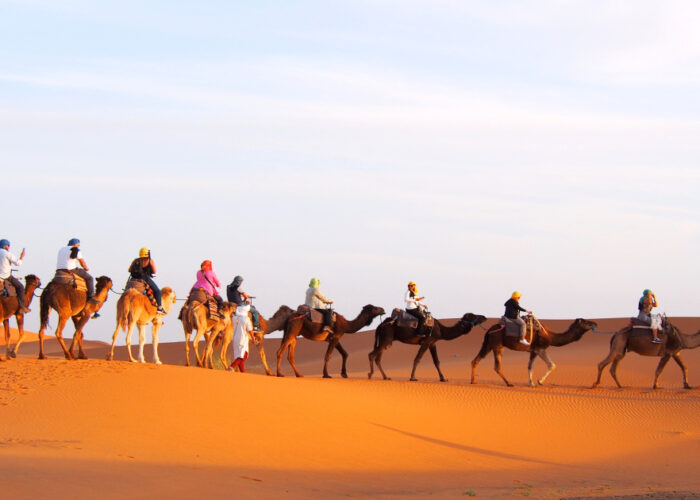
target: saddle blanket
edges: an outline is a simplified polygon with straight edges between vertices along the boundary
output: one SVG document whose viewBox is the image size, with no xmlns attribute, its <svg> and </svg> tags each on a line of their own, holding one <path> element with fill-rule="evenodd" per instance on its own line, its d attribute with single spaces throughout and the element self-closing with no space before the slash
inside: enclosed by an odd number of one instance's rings
<svg viewBox="0 0 700 500">
<path fill-rule="evenodd" d="M 323 322 L 323 314 L 315 309 L 313 309 L 308 306 L 304 305 L 299 305 L 296 312 L 300 315 L 306 315 L 309 320 L 313 323 L 322 324 Z M 336 321 L 337 314 L 333 311 L 331 324 L 334 325 Z"/>
<path fill-rule="evenodd" d="M 126 284 L 124 290 L 125 292 L 131 289 L 133 289 L 144 294 L 149 300 L 153 306 L 157 306 L 157 302 L 150 287 L 148 285 L 144 280 L 136 279 L 129 279 Z"/>
<path fill-rule="evenodd" d="M 414 316 L 407 312 L 403 309 L 397 308 L 393 308 L 390 320 L 400 327 L 410 328 L 414 329 L 418 327 L 418 319 Z M 428 314 L 425 323 L 426 327 L 432 328 L 434 325 L 434 318 Z"/>
<path fill-rule="evenodd" d="M 194 302 L 198 302 L 203 304 L 207 307 L 208 311 L 208 317 L 215 319 L 219 319 L 222 317 L 218 309 L 218 303 L 215 298 L 207 294 L 202 288 L 197 288 L 192 290 L 190 294 L 186 303 Z"/>
<path fill-rule="evenodd" d="M 56 283 L 61 284 L 71 285 L 79 291 L 87 291 L 86 281 L 81 277 L 67 269 L 58 269 L 55 273 L 54 277 L 51 281 Z"/>
<path fill-rule="evenodd" d="M 651 324 L 635 317 L 630 318 L 630 323 L 629 325 L 632 329 L 629 334 L 631 336 L 646 336 L 652 339 L 652 329 L 656 329 L 658 337 L 662 339 L 665 338 L 664 325 L 661 317 L 657 315 L 653 315 Z"/>
<path fill-rule="evenodd" d="M 9 280 L 4 279 L 0 279 L 0 295 L 5 295 L 11 297 L 17 296 L 16 288 L 12 284 Z"/>
</svg>

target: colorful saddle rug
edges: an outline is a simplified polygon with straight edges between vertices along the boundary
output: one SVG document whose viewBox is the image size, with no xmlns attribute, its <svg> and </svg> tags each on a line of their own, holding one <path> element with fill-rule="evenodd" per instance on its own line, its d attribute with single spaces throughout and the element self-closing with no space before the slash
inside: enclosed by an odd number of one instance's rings
<svg viewBox="0 0 700 500">
<path fill-rule="evenodd" d="M 63 284 L 72 286 L 79 291 L 83 291 L 87 292 L 87 288 L 85 280 L 80 276 L 67 269 L 57 269 L 52 282 L 59 284 Z"/>
<path fill-rule="evenodd" d="M 393 308 L 389 321 L 399 327 L 410 328 L 414 329 L 418 327 L 418 319 L 403 309 L 397 308 Z M 432 329 L 434 325 L 434 318 L 428 313 L 426 313 L 427 317 L 426 316 L 425 326 Z"/>
<path fill-rule="evenodd" d="M 17 297 L 17 292 L 15 286 L 7 279 L 0 279 L 0 296 L 11 297 Z"/>
<path fill-rule="evenodd" d="M 126 284 L 124 291 L 125 292 L 131 289 L 134 289 L 139 292 L 145 295 L 153 306 L 157 307 L 157 302 L 154 295 L 152 290 L 145 280 L 135 279 L 129 279 Z"/>
<path fill-rule="evenodd" d="M 312 322 L 319 325 L 323 323 L 323 314 L 315 309 L 313 309 L 306 305 L 299 305 L 297 309 L 297 314 L 306 316 L 307 319 Z M 332 316 L 331 325 L 335 325 L 337 314 L 333 311 Z"/>
<path fill-rule="evenodd" d="M 205 305 L 208 310 L 208 317 L 212 319 L 219 320 L 224 316 L 219 312 L 218 303 L 215 298 L 206 293 L 202 288 L 194 288 L 191 292 L 186 303 L 197 302 Z"/>
</svg>

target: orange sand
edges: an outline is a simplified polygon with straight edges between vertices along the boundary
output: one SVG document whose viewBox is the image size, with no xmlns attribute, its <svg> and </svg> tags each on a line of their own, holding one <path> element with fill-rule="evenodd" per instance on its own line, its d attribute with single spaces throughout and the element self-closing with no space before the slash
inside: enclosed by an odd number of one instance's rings
<svg viewBox="0 0 700 500">
<path fill-rule="evenodd" d="M 0 363 L 0 479 L 4 498 L 306 498 L 311 497 L 444 498 L 528 496 L 550 498 L 700 490 L 700 390 L 683 390 L 679 368 L 670 362 L 661 378 L 662 390 L 649 390 L 658 359 L 629 354 L 617 370 L 626 389 L 616 389 L 607 371 L 600 389 L 588 390 L 596 375 L 596 364 L 607 355 L 609 335 L 587 334 L 580 342 L 549 350 L 558 367 L 542 388 L 527 388 L 526 353 L 504 352 L 504 370 L 516 387 L 506 388 L 492 369 L 492 357 L 479 365 L 478 386 L 468 384 L 469 364 L 484 336 L 479 328 L 466 337 L 438 344 L 443 370 L 450 382 L 439 383 L 429 355 L 424 358 L 417 372 L 421 382 L 407 382 L 416 347 L 396 344 L 384 354 L 384 366 L 395 380 L 367 380 L 368 356 L 373 337 L 369 332 L 346 336 L 343 343 L 349 353 L 349 379 L 319 379 L 326 344 L 299 340 L 297 351 L 298 367 L 308 378 L 295 379 L 285 359 L 282 364 L 287 378 L 263 377 L 257 353 L 252 351 L 248 375 L 175 366 L 103 361 L 108 345 L 90 342 L 87 361 L 64 361 L 54 339 L 48 342 L 50 361 L 36 361 L 37 343 L 25 342 L 18 359 Z M 700 381 L 700 349 L 683 353 L 694 388 Z M 163 362 L 183 364 L 183 344 L 160 344 Z M 700 317 L 673 321 L 686 333 L 700 329 Z M 267 339 L 266 351 L 273 366 L 279 340 Z M 599 320 L 600 331 L 621 327 L 624 320 Z M 335 353 L 330 372 L 338 377 L 340 358 Z M 560 332 L 568 321 L 544 322 Z M 536 361 L 536 375 L 543 373 L 544 364 Z M 123 346 L 118 359 L 126 359 Z"/>
</svg>

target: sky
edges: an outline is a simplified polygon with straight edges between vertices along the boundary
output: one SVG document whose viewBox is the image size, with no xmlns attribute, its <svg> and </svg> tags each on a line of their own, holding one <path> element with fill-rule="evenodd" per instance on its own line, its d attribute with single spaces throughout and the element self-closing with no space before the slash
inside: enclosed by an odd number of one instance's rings
<svg viewBox="0 0 700 500">
<path fill-rule="evenodd" d="M 120 291 L 140 247 L 150 248 L 158 269 L 157 282 L 186 298 L 202 259 L 211 259 L 222 283 L 239 274 L 263 315 L 271 315 L 280 304 L 299 305 L 313 276 L 341 314 L 353 318 L 367 302 L 389 309 L 400 307 L 407 282 L 414 279 L 435 317 L 456 317 L 468 312 L 498 317 L 514 289 L 523 292 L 521 303 L 541 318 L 622 317 L 636 314 L 636 303 L 644 288 L 656 291 L 661 311 L 677 317 L 700 315 L 698 252 L 700 241 L 700 57 L 699 4 L 694 1 L 546 1 L 370 0 L 236 2 L 0 0 L 0 147 L 5 215 L 0 231 L 17 254 L 25 246 L 28 254 L 16 275 L 37 274 L 46 284 L 53 275 L 58 249 L 77 236 L 92 275 L 109 275 Z M 114 329 L 116 295 L 111 295 L 99 319 L 88 323 L 86 338 L 108 341 Z M 163 341 L 182 341 L 178 302 L 160 334 Z M 29 329 L 38 329 L 38 299 L 27 321 Z"/>
</svg>

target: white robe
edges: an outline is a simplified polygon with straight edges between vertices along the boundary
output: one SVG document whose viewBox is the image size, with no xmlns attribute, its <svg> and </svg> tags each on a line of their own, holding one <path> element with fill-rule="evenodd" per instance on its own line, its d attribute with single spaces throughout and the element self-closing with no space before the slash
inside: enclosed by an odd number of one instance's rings
<svg viewBox="0 0 700 500">
<path fill-rule="evenodd" d="M 234 355 L 234 359 L 243 358 L 249 351 L 249 337 L 248 332 L 252 331 L 253 327 L 251 320 L 247 315 L 243 316 L 236 314 L 233 316 L 234 322 L 233 347 Z"/>
</svg>

